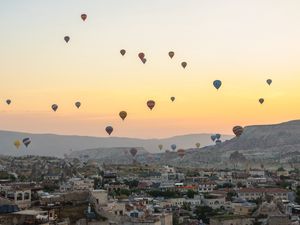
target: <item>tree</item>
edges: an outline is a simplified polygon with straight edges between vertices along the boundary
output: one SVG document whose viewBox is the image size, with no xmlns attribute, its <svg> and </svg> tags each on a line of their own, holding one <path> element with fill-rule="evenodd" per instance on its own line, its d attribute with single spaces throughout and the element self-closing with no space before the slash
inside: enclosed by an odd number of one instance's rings
<svg viewBox="0 0 300 225">
<path fill-rule="evenodd" d="M 300 204 L 300 186 L 298 186 L 296 190 L 296 195 L 295 202 L 298 204 Z"/>
<path fill-rule="evenodd" d="M 207 206 L 197 206 L 195 212 L 195 213 L 197 216 L 198 220 L 200 220 L 200 219 L 205 223 L 209 223 L 209 218 L 213 216 L 217 215 L 217 211 L 212 209 L 211 207 Z"/>
<path fill-rule="evenodd" d="M 188 190 L 187 193 L 187 197 L 192 199 L 193 197 L 194 199 L 195 192 L 192 190 Z"/>
</svg>

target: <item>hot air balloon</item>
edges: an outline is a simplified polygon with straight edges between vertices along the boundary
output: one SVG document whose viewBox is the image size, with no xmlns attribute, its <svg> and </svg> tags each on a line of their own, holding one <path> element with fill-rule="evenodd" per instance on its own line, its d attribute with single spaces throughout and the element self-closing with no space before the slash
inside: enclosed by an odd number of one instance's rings
<svg viewBox="0 0 300 225">
<path fill-rule="evenodd" d="M 75 101 L 75 106 L 78 108 L 80 108 L 81 104 L 81 102 L 77 101 L 76 103 Z"/>
<path fill-rule="evenodd" d="M 183 158 L 185 154 L 185 150 L 183 149 L 178 149 L 177 153 L 180 158 Z"/>
<path fill-rule="evenodd" d="M 221 137 L 221 134 L 216 134 L 215 136 L 218 141 Z"/>
<path fill-rule="evenodd" d="M 170 98 L 173 103 L 175 101 L 175 97 L 173 96 Z"/>
<path fill-rule="evenodd" d="M 220 80 L 215 80 L 213 83 L 213 85 L 217 90 L 221 87 L 222 83 Z"/>
<path fill-rule="evenodd" d="M 184 69 L 186 68 L 187 64 L 186 62 L 182 62 L 181 65 Z"/>
<path fill-rule="evenodd" d="M 164 145 L 160 144 L 158 146 L 161 151 L 163 147 L 163 146 Z"/>
<path fill-rule="evenodd" d="M 148 102 L 147 100 L 147 105 L 151 111 L 153 109 L 155 105 L 155 101 L 151 100 L 149 100 Z"/>
<path fill-rule="evenodd" d="M 22 143 L 18 140 L 17 140 L 15 142 L 14 140 L 14 145 L 18 150 L 19 148 L 21 144 Z"/>
<path fill-rule="evenodd" d="M 58 108 L 58 105 L 57 104 L 53 104 L 51 107 L 54 112 L 56 112 Z"/>
<path fill-rule="evenodd" d="M 172 144 L 171 147 L 172 150 L 175 151 L 177 147 L 176 144 Z"/>
<path fill-rule="evenodd" d="M 141 60 L 144 59 L 145 55 L 143 52 L 140 52 L 138 55 L 138 56 Z"/>
<path fill-rule="evenodd" d="M 142 59 L 143 64 L 145 64 L 147 61 L 147 59 L 145 58 Z"/>
<path fill-rule="evenodd" d="M 234 126 L 232 130 L 234 134 L 238 137 L 242 135 L 244 129 L 242 128 L 244 127 L 238 126 Z"/>
<path fill-rule="evenodd" d="M 132 148 L 131 147 L 130 152 L 133 158 L 134 157 L 135 157 L 137 153 L 138 150 L 136 148 Z"/>
<path fill-rule="evenodd" d="M 6 100 L 7 105 L 10 105 L 11 104 L 11 100 L 9 99 Z"/>
<path fill-rule="evenodd" d="M 175 53 L 172 51 L 171 50 L 168 54 L 171 59 L 174 57 Z"/>
<path fill-rule="evenodd" d="M 272 79 L 267 79 L 266 81 L 268 85 L 271 85 L 272 83 Z"/>
<path fill-rule="evenodd" d="M 211 140 L 214 142 L 216 140 L 216 136 L 215 135 L 211 135 Z"/>
<path fill-rule="evenodd" d="M 126 53 L 126 50 L 125 49 L 122 49 L 121 48 L 120 53 L 123 57 Z"/>
<path fill-rule="evenodd" d="M 166 153 L 170 153 L 170 150 L 166 149 L 168 150 L 165 150 Z"/>
<path fill-rule="evenodd" d="M 66 43 L 68 43 L 70 39 L 70 37 L 69 36 L 65 36 L 64 39 Z"/>
<path fill-rule="evenodd" d="M 263 104 L 264 102 L 264 98 L 260 98 L 259 101 L 260 104 Z"/>
<path fill-rule="evenodd" d="M 127 116 L 127 112 L 126 111 L 123 111 L 119 112 L 119 115 L 123 121 L 124 121 Z"/>
<path fill-rule="evenodd" d="M 81 18 L 84 22 L 87 18 L 87 15 L 85 14 L 81 14 Z"/>
<path fill-rule="evenodd" d="M 200 147 L 201 144 L 197 142 L 196 144 L 195 144 L 197 148 L 201 148 Z"/>
<path fill-rule="evenodd" d="M 23 143 L 26 147 L 26 149 L 31 142 L 30 138 L 24 138 L 23 141 Z"/>
<path fill-rule="evenodd" d="M 107 126 L 105 129 L 108 134 L 109 134 L 110 136 L 113 131 L 113 127 L 111 126 Z"/>
</svg>

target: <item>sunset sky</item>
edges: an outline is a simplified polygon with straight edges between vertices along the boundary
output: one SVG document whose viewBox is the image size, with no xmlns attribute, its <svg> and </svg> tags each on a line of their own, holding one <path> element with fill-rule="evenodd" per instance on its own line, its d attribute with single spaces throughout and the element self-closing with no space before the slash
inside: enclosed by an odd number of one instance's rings
<svg viewBox="0 0 300 225">
<path fill-rule="evenodd" d="M 300 118 L 300 0 L 294 0 L 114 0 L 28 0 L 24 1 L 10 0 L 0 2 L 0 130 L 9 130 L 39 133 L 49 133 L 106 136 L 105 126 L 112 125 L 115 129 L 112 136 L 155 138 L 192 133 L 222 133 L 231 134 L 233 125 L 271 124 Z M 156 101 L 156 107 L 151 112 L 145 104 L 150 98 Z M 224 83 L 218 92 L 211 83 L 216 79 L 220 79 Z M 143 65 L 137 56 L 140 51 L 146 53 L 147 63 Z M 122 110 L 128 111 L 128 116 L 123 123 L 117 114 Z M 54 113 L 51 109 L 53 102 L 59 105 L 58 111 Z M 78 110 L 74 105 L 74 101 L 82 101 L 82 107 Z M 79 16 L 85 12 L 89 17 L 84 23 Z M 167 54 L 171 50 L 175 52 L 174 58 L 170 59 Z M 185 70 L 179 65 L 185 60 L 188 64 Z M 67 35 L 71 37 L 70 41 L 67 45 L 63 39 Z M 119 52 L 123 47 L 127 52 L 123 58 Z M 4 103 L 8 98 L 13 101 L 9 107 Z M 267 78 L 274 80 L 270 87 L 266 83 Z M 266 99 L 262 106 L 257 102 L 262 97 Z M 176 97 L 175 103 L 170 101 L 171 95 Z"/>
</svg>

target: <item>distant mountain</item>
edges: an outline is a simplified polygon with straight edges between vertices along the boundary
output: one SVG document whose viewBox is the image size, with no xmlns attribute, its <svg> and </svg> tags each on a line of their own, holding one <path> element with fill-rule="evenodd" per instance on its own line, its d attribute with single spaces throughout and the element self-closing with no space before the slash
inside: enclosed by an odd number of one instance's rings
<svg viewBox="0 0 300 225">
<path fill-rule="evenodd" d="M 206 146 L 212 144 L 210 138 L 211 134 L 194 134 L 171 137 L 172 138 L 156 139 L 143 139 L 120 137 L 96 137 L 78 136 L 47 134 L 35 134 L 6 131 L 0 131 L 0 154 L 11 155 L 15 155 L 15 156 L 28 154 L 33 155 L 39 155 L 63 157 L 65 154 L 69 154 L 74 151 L 89 149 L 105 148 L 132 147 L 140 147 L 151 153 L 160 152 L 157 145 L 161 144 L 165 147 L 162 150 L 169 149 L 171 144 L 176 144 L 180 148 L 193 148 L 196 142 L 200 142 L 202 146 Z M 18 151 L 12 143 L 16 140 L 21 140 L 25 137 L 31 137 L 32 142 L 27 149 L 22 145 Z M 232 138 L 229 134 L 222 137 L 225 140 Z"/>
<path fill-rule="evenodd" d="M 229 159 L 231 154 L 237 151 L 245 156 L 248 161 L 263 163 L 284 163 L 296 163 L 300 164 L 300 120 L 271 125 L 258 125 L 245 127 L 243 133 L 239 138 L 235 137 L 220 144 L 213 146 L 208 146 L 196 151 L 192 149 L 187 150 L 184 159 L 180 161 L 181 165 L 195 165 L 200 166 L 208 163 L 223 166 L 227 166 L 230 164 Z M 173 161 L 175 164 L 179 162 L 179 158 L 174 155 L 167 158 L 169 163 Z"/>
</svg>

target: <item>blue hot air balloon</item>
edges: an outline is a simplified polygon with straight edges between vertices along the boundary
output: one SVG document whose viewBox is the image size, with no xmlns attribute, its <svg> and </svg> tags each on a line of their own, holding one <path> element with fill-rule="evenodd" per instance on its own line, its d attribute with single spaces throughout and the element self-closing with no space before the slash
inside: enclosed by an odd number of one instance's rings
<svg viewBox="0 0 300 225">
<path fill-rule="evenodd" d="M 31 142 L 30 138 L 24 138 L 23 141 L 23 143 L 26 147 L 26 149 Z"/>
<path fill-rule="evenodd" d="M 215 136 L 218 141 L 221 137 L 221 134 L 216 134 Z"/>
<path fill-rule="evenodd" d="M 221 87 L 222 83 L 220 80 L 215 80 L 213 83 L 213 85 L 217 90 Z"/>
<path fill-rule="evenodd" d="M 172 143 L 171 148 L 174 152 L 175 151 L 177 147 L 174 143 L 173 145 Z"/>
<path fill-rule="evenodd" d="M 216 135 L 211 135 L 211 140 L 214 142 L 216 139 Z"/>
</svg>

